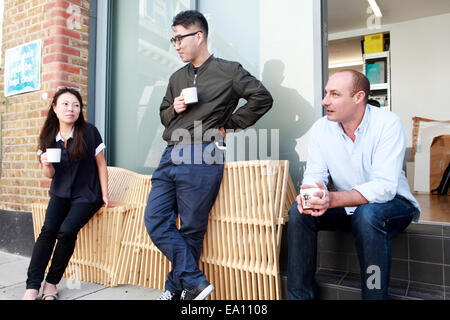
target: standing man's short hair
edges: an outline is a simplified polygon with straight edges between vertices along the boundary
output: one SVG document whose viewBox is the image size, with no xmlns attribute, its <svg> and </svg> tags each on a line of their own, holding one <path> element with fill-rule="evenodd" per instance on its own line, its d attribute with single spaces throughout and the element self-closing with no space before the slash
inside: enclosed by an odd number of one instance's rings
<svg viewBox="0 0 450 320">
<path fill-rule="evenodd" d="M 370 83 L 367 77 L 363 74 L 362 73 L 355 70 L 349 69 L 345 69 L 338 72 L 348 72 L 352 74 L 353 83 L 352 94 L 353 95 L 360 91 L 366 92 L 365 93 L 365 103 L 367 104 L 369 98 L 370 92 Z"/>
<path fill-rule="evenodd" d="M 183 11 L 179 13 L 174 17 L 172 27 L 177 26 L 175 25 L 180 25 L 186 28 L 187 28 L 192 25 L 196 25 L 201 29 L 205 36 L 205 39 L 207 39 L 208 33 L 208 24 L 206 19 L 203 14 L 198 11 L 194 10 L 186 10 L 188 11 Z"/>
</svg>

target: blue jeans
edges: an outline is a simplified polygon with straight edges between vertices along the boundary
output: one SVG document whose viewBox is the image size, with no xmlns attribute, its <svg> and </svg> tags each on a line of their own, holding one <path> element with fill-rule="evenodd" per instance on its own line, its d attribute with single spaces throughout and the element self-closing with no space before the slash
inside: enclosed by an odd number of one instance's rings
<svg viewBox="0 0 450 320">
<path fill-rule="evenodd" d="M 171 154 L 174 147 L 170 146 L 165 149 L 158 167 L 152 175 L 152 186 L 145 213 L 145 225 L 151 239 L 161 252 L 168 258 L 172 265 L 172 269 L 168 275 L 165 284 L 165 290 L 180 294 L 183 289 L 191 290 L 207 279 L 198 267 L 198 263 L 201 253 L 204 237 L 207 227 L 210 211 L 215 201 L 221 184 L 223 173 L 223 161 L 218 164 L 206 164 L 203 158 L 200 164 L 194 164 L 194 149 L 200 145 L 189 145 L 191 163 L 175 164 Z M 200 146 L 201 151 L 205 150 L 211 144 L 205 143 Z M 180 230 L 176 226 L 176 220 L 179 214 L 180 220 Z M 223 153 L 212 148 L 212 153 L 221 153 L 223 159 Z M 199 161 L 198 156 L 195 162 Z M 184 151 L 180 151 L 182 156 Z"/>
<path fill-rule="evenodd" d="M 353 215 L 347 215 L 345 208 L 333 208 L 326 211 L 322 216 L 316 217 L 306 214 L 300 214 L 297 208 L 297 201 L 293 204 L 289 212 L 288 233 L 288 257 L 287 286 L 290 299 L 314 299 L 316 292 L 315 276 L 317 255 L 317 232 L 321 230 L 336 231 L 351 231 L 353 235 L 360 266 L 362 295 L 362 299 L 388 299 L 388 291 L 390 275 L 391 257 L 391 249 L 390 238 L 401 232 L 410 224 L 417 209 L 404 197 L 397 195 L 394 199 L 386 203 L 373 203 L 361 205 L 356 209 Z"/>
</svg>

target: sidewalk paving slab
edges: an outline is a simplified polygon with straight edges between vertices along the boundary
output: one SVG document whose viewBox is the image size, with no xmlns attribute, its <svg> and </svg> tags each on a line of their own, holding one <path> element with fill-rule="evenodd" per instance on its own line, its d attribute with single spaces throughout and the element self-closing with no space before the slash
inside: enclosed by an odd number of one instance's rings
<svg viewBox="0 0 450 320">
<path fill-rule="evenodd" d="M 116 287 L 107 287 L 103 289 L 81 297 L 77 300 L 157 300 L 161 294 L 161 291 L 149 288 L 127 285 L 123 285 Z"/>
<path fill-rule="evenodd" d="M 2 253 L 0 256 L 0 288 L 5 287 L 11 286 L 26 281 L 27 275 L 27 271 L 30 259 L 18 256 L 14 257 L 13 255 L 7 254 L 6 255 Z"/>
<path fill-rule="evenodd" d="M 150 288 L 128 285 L 122 285 L 115 287 L 109 287 L 93 283 L 64 278 L 58 285 L 59 296 L 60 300 L 155 300 L 159 298 L 162 291 Z M 30 258 L 12 254 L 0 251 L 0 300 L 21 300 L 26 288 L 27 270 L 30 262 Z M 42 295 L 42 286 L 40 293 Z"/>
</svg>

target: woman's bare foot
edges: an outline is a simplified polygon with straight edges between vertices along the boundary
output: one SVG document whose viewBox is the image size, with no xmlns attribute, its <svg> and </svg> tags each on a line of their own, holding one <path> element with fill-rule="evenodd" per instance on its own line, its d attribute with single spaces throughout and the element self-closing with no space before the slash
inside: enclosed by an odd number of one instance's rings
<svg viewBox="0 0 450 320">
<path fill-rule="evenodd" d="M 45 282 L 44 284 L 43 291 L 43 295 L 54 295 L 58 294 L 58 291 L 56 285 Z"/>
<path fill-rule="evenodd" d="M 27 289 L 25 292 L 24 297 L 23 295 L 22 300 L 36 300 L 37 297 L 39 293 L 39 290 L 35 289 Z"/>
</svg>

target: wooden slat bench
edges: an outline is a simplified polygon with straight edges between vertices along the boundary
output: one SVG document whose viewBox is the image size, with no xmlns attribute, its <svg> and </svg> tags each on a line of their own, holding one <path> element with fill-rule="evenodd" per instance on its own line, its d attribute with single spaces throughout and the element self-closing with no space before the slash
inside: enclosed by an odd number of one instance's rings
<svg viewBox="0 0 450 320">
<path fill-rule="evenodd" d="M 125 169 L 114 167 L 108 167 L 110 199 L 116 207 L 112 208 L 102 207 L 86 225 L 80 230 L 73 255 L 65 272 L 64 277 L 77 279 L 83 281 L 93 282 L 108 286 L 115 286 L 117 266 L 126 219 L 137 212 L 145 210 L 146 198 L 151 186 L 151 176 L 138 174 Z M 44 222 L 48 202 L 43 203 L 36 203 L 32 205 L 32 211 L 35 239 L 37 239 Z"/>
<path fill-rule="evenodd" d="M 199 266 L 216 289 L 210 299 L 281 299 L 281 292 L 279 262 L 282 228 L 287 219 L 287 213 L 296 195 L 289 173 L 289 163 L 285 160 L 278 161 L 264 160 L 225 163 L 224 176 L 217 199 L 211 211 Z M 110 196 L 111 200 L 120 206 L 113 208 L 102 208 L 79 233 L 76 249 L 64 277 L 67 277 L 112 286 L 127 284 L 143 286 L 163 290 L 166 277 L 172 265 L 151 241 L 144 224 L 144 212 L 151 185 L 151 175 L 140 175 L 124 169 L 108 167 Z M 42 226 L 47 203 L 33 204 L 33 218 L 36 238 Z"/>
</svg>

